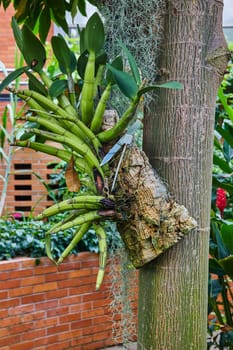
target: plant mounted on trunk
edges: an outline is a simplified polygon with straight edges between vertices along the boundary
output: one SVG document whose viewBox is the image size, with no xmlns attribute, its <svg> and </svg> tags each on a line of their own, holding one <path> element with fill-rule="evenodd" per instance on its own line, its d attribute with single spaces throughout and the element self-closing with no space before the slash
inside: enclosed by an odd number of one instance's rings
<svg viewBox="0 0 233 350">
<path fill-rule="evenodd" d="M 119 42 L 119 46 L 127 58 L 129 66 L 127 71 L 123 71 L 123 59 L 119 56 L 109 63 L 104 49 L 105 37 L 103 23 L 96 12 L 88 21 L 85 29 L 80 32 L 80 54 L 78 61 L 62 36 L 53 36 L 52 41 L 53 51 L 59 63 L 61 74 L 56 80 L 51 81 L 43 70 L 46 58 L 44 46 L 25 24 L 21 30 L 13 18 L 12 25 L 16 42 L 24 57 L 27 65 L 11 73 L 1 84 L 1 89 L 7 87 L 10 82 L 23 73 L 27 73 L 29 80 L 29 90 L 7 89 L 24 101 L 27 108 L 25 115 L 19 119 L 24 121 L 24 132 L 20 138 L 16 138 L 14 146 L 26 147 L 58 157 L 68 163 L 66 179 L 69 190 L 74 193 L 71 198 L 45 209 L 38 219 L 44 219 L 61 212 L 67 212 L 66 218 L 46 233 L 46 247 L 48 256 L 54 261 L 50 245 L 51 235 L 63 230 L 73 227 L 77 228 L 73 238 L 56 263 L 61 263 L 92 225 L 99 239 L 100 257 L 100 267 L 97 278 L 96 289 L 100 287 L 103 278 L 107 252 L 106 235 L 102 223 L 107 220 L 115 220 L 134 267 L 140 267 L 158 256 L 175 243 L 193 228 L 196 224 L 182 205 L 178 205 L 168 192 L 165 186 L 154 172 L 145 154 L 132 144 L 133 135 L 137 127 L 136 112 L 142 96 L 149 91 L 160 88 L 179 89 L 183 86 L 173 81 L 158 85 L 148 86 L 141 79 L 139 70 L 133 57 L 124 44 Z M 129 104 L 124 113 L 118 118 L 115 112 L 108 110 L 111 91 L 117 87 L 129 100 Z M 73 77 L 76 68 L 80 77 L 76 82 Z"/>
</svg>

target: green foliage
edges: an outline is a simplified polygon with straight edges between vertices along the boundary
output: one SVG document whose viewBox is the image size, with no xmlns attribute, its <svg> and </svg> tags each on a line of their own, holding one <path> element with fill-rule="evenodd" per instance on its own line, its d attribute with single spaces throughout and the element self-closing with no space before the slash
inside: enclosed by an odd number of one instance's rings
<svg viewBox="0 0 233 350">
<path fill-rule="evenodd" d="M 209 317 L 211 314 L 211 320 L 208 326 L 208 330 L 211 337 L 208 342 L 208 348 L 214 345 L 216 349 L 222 350 L 228 348 L 233 350 L 233 289 L 232 285 L 233 275 L 233 175 L 233 121 L 232 117 L 233 87 L 233 66 L 231 62 L 228 68 L 229 73 L 225 75 L 225 77 L 219 89 L 216 108 L 215 139 L 215 145 L 213 161 L 214 165 L 213 172 L 213 185 L 210 246 L 209 273 L 210 271 L 209 286 Z M 223 197 L 219 198 L 219 192 Z M 226 197 L 224 199 L 224 190 Z"/>
<path fill-rule="evenodd" d="M 58 0 L 60 1 L 48 0 L 35 1 L 29 0 L 0 0 L 0 5 L 6 10 L 10 4 L 13 4 L 15 11 L 15 17 L 18 23 L 24 23 L 30 28 L 37 33 L 39 33 L 40 38 L 42 42 L 45 42 L 49 31 L 50 25 L 52 21 L 56 23 L 59 26 L 68 34 L 68 25 L 66 19 L 66 12 L 70 12 L 73 19 L 79 10 L 82 15 L 86 16 L 86 6 L 87 0 Z M 92 0 L 87 1 L 96 6 L 96 1 Z"/>
<path fill-rule="evenodd" d="M 77 64 L 75 55 L 70 49 L 67 44 L 65 40 L 62 36 L 53 36 L 52 39 L 51 43 L 52 43 L 53 52 L 59 63 L 59 67 L 62 73 L 66 74 L 70 74 L 74 72 Z"/>
<path fill-rule="evenodd" d="M 56 218 L 48 222 L 38 221 L 31 219 L 26 219 L 22 221 L 11 219 L 6 220 L 4 219 L 0 219 L 0 260 L 7 260 L 12 258 L 21 256 L 38 257 L 42 257 L 46 256 L 45 249 L 45 233 L 51 228 L 54 223 L 63 218 L 63 216 L 59 215 Z M 53 256 L 57 259 L 59 257 L 72 238 L 74 232 L 73 228 L 52 236 L 51 240 Z M 80 242 L 71 252 L 73 254 L 84 251 L 97 252 L 99 251 L 98 240 L 93 229 L 90 229 Z M 119 235 L 116 231 L 112 223 L 108 222 L 106 226 L 108 246 L 119 245 L 120 239 Z"/>
<path fill-rule="evenodd" d="M 104 28 L 102 21 L 97 13 L 93 13 L 95 14 L 88 20 L 84 33 L 84 48 L 89 52 L 93 51 L 97 55 L 102 49 L 105 41 L 105 37 Z M 95 33 L 95 35 L 92 34 Z"/>
</svg>

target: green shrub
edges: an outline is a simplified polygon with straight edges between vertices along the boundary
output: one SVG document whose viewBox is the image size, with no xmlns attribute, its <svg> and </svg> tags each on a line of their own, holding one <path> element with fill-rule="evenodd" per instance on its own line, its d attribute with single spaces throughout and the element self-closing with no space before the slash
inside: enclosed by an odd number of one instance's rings
<svg viewBox="0 0 233 350">
<path fill-rule="evenodd" d="M 46 256 L 45 251 L 45 244 L 44 240 L 46 231 L 50 229 L 54 221 L 47 222 L 37 221 L 31 219 L 20 221 L 12 219 L 13 220 L 8 220 L 0 219 L 0 260 L 5 260 L 20 256 L 37 257 L 41 257 Z M 71 229 L 52 236 L 52 249 L 54 257 L 58 257 L 69 243 L 73 235 L 74 230 Z M 85 251 L 98 252 L 98 241 L 95 233 L 90 230 L 83 238 L 81 242 L 80 242 L 71 253 L 76 254 L 81 251 Z M 109 246 L 120 241 L 119 235 L 112 224 L 109 222 L 107 229 Z"/>
<path fill-rule="evenodd" d="M 209 286 L 209 305 L 208 312 L 211 317 L 208 327 L 208 331 L 210 335 L 208 342 L 208 350 L 213 346 L 218 350 L 233 349 L 233 291 L 232 287 L 233 273 L 233 175 L 233 79 L 233 64 L 231 63 L 228 68 L 228 72 L 225 76 L 218 93 L 216 112 L 214 161 L 213 176 L 213 189 L 211 219 L 209 273 L 210 271 Z"/>
</svg>

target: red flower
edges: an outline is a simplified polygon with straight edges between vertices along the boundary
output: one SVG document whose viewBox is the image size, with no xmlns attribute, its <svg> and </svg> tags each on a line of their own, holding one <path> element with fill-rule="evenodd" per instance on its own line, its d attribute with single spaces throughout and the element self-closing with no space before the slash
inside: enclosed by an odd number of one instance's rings
<svg viewBox="0 0 233 350">
<path fill-rule="evenodd" d="M 224 214 L 224 209 L 225 209 L 227 205 L 227 201 L 226 192 L 225 190 L 221 188 L 217 188 L 217 192 L 216 190 L 217 195 L 216 202 L 216 206 L 219 210 L 221 215 L 222 218 Z"/>
<path fill-rule="evenodd" d="M 18 220 L 22 218 L 22 214 L 18 212 L 16 212 L 12 214 L 12 217 L 16 220 Z"/>
</svg>

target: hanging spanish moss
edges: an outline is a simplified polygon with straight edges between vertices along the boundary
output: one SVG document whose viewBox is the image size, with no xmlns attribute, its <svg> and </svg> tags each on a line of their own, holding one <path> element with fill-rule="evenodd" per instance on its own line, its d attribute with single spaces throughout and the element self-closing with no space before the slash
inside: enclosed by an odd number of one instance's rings
<svg viewBox="0 0 233 350">
<path fill-rule="evenodd" d="M 142 77 L 148 80 L 148 82 L 155 82 L 157 73 L 156 59 L 159 53 L 159 46 L 163 32 L 162 14 L 165 4 L 164 0 L 153 0 L 149 1 L 139 0 L 133 0 L 129 1 L 121 0 L 113 0 L 109 1 L 101 0 L 102 6 L 100 4 L 100 10 L 104 17 L 108 34 L 107 49 L 111 57 L 115 57 L 120 52 L 120 48 L 117 44 L 118 40 L 122 41 L 134 55 L 141 70 Z"/>
<path fill-rule="evenodd" d="M 153 0 L 149 1 L 137 0 L 126 1 L 124 0 L 110 0 L 112 1 L 101 0 L 98 7 L 105 20 L 105 26 L 107 33 L 106 50 L 111 58 L 115 57 L 123 52 L 117 42 L 122 41 L 132 53 L 136 59 L 141 72 L 141 76 L 149 82 L 147 83 L 154 83 L 157 78 L 157 60 L 159 53 L 160 42 L 163 31 L 163 14 L 165 3 L 163 0 Z M 120 115 L 124 109 L 128 101 L 117 91 L 113 91 L 110 108 L 116 109 Z M 148 107 L 153 95 L 149 93 L 145 96 L 144 103 Z"/>
</svg>

